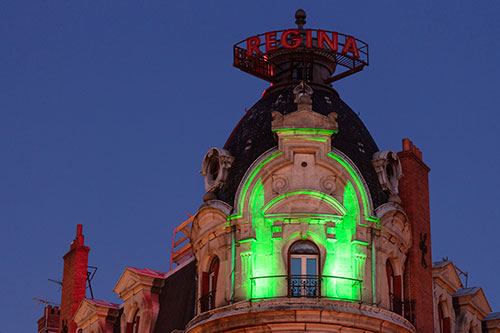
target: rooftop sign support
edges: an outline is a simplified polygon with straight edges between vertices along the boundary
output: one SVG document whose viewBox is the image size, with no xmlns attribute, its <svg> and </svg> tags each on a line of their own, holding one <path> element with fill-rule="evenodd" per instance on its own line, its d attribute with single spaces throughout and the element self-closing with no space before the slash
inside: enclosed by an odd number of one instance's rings
<svg viewBox="0 0 500 333">
<path fill-rule="evenodd" d="M 250 37 L 235 44 L 233 48 L 234 52 L 233 66 L 273 84 L 286 80 L 306 80 L 326 83 L 330 83 L 360 71 L 369 64 L 368 49 L 368 44 L 351 36 L 336 32 L 318 29 L 304 29 L 306 13 L 300 8 L 295 15 L 298 28 L 273 31 Z M 340 71 L 333 76 L 338 64 L 342 66 Z"/>
</svg>

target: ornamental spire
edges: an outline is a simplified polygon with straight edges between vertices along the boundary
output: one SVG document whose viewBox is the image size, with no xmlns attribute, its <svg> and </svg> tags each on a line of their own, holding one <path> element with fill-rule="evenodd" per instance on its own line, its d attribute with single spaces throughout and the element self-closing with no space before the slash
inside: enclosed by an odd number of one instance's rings
<svg viewBox="0 0 500 333">
<path fill-rule="evenodd" d="M 295 14 L 296 21 L 295 22 L 300 30 L 304 29 L 303 28 L 303 25 L 306 24 L 306 12 L 302 9 L 298 9 Z"/>
</svg>

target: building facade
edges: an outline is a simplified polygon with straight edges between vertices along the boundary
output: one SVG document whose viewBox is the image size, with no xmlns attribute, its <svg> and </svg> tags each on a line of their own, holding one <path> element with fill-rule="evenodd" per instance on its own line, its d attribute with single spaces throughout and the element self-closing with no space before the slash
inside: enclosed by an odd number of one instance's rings
<svg viewBox="0 0 500 333">
<path fill-rule="evenodd" d="M 433 263 L 431 256 L 428 168 L 418 148 L 408 139 L 403 139 L 402 150 L 397 152 L 380 149 L 359 117 L 341 98 L 330 83 L 368 67 L 368 45 L 351 36 L 320 30 L 305 29 L 305 13 L 300 9 L 296 14 L 296 28 L 253 36 L 235 45 L 234 66 L 273 83 L 257 103 L 245 113 L 222 148 L 211 148 L 202 160 L 202 170 L 206 192 L 201 206 L 195 214 L 175 229 L 171 259 L 176 266 L 168 272 L 128 267 L 113 289 L 124 302 L 117 304 L 87 298 L 81 293 L 82 267 L 72 261 L 73 252 L 86 262 L 88 250 L 84 248 L 81 227 L 65 262 L 61 309 L 60 332 L 105 332 L 302 332 L 500 332 L 500 315 L 492 312 L 481 288 L 464 288 L 453 263 L 449 261 Z"/>
</svg>

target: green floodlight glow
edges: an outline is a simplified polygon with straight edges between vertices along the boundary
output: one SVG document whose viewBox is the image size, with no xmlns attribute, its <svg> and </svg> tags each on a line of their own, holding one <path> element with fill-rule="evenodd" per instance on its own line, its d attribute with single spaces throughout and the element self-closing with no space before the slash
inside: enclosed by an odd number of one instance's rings
<svg viewBox="0 0 500 333">
<path fill-rule="evenodd" d="M 282 129 L 275 129 L 271 131 L 276 132 L 280 132 L 291 133 L 295 135 L 326 135 L 330 136 L 338 132 L 339 131 L 333 130 L 322 129 L 302 128 L 286 128 Z"/>
<path fill-rule="evenodd" d="M 299 137 L 299 139 L 304 140 L 310 141 L 327 142 L 328 139 L 317 138 L 305 137 Z M 293 140 L 297 140 L 297 138 L 284 138 L 281 140 L 288 141 Z"/>
<path fill-rule="evenodd" d="M 280 220 L 292 218 L 300 219 L 301 218 L 318 218 L 318 221 L 327 220 L 329 220 L 333 222 L 341 222 L 342 216 L 338 215 L 327 214 L 319 213 L 277 213 L 273 214 L 265 214 L 265 218 L 275 220 Z M 319 221 L 318 224 L 320 223 Z"/>
<path fill-rule="evenodd" d="M 333 197 L 325 193 L 317 191 L 309 190 L 304 190 L 302 191 L 297 191 L 284 194 L 275 198 L 264 207 L 263 210 L 264 213 L 273 207 L 277 203 L 282 200 L 298 195 L 303 195 L 314 198 L 318 199 L 327 203 L 333 207 L 343 215 L 347 212 L 345 208 Z"/>
<path fill-rule="evenodd" d="M 343 193 L 343 204 L 328 194 L 311 190 L 296 191 L 278 196 L 266 203 L 263 181 L 257 176 L 263 167 L 282 154 L 279 150 L 265 158 L 252 169 L 244 181 L 238 199 L 238 212 L 228 218 L 228 223 L 234 219 L 241 218 L 247 203 L 248 220 L 254 232 L 254 238 L 242 240 L 239 244 L 247 243 L 244 254 L 240 253 L 242 270 L 240 277 L 240 296 L 244 299 L 261 299 L 286 296 L 288 292 L 286 280 L 278 281 L 271 277 L 286 276 L 288 272 L 287 253 L 283 253 L 284 246 L 296 239 L 309 239 L 324 248 L 319 274 L 325 276 L 321 283 L 321 297 L 348 300 L 360 300 L 361 296 L 364 262 L 360 266 L 357 258 L 366 257 L 366 243 L 355 240 L 356 228 L 362 224 L 362 220 L 378 222 L 377 218 L 372 217 L 369 198 L 360 176 L 356 171 L 345 159 L 332 151 L 327 155 L 341 165 L 350 175 L 352 182 L 348 180 Z M 339 215 L 301 212 L 266 213 L 279 205 L 284 200 L 297 198 L 300 196 L 316 199 L 332 207 Z M 291 228 L 297 228 L 296 224 L 308 224 L 306 233 L 295 231 L 290 235 Z M 307 130 L 302 134 L 319 134 L 317 129 L 293 129 L 295 131 Z M 274 232 L 283 232 L 282 237 L 273 238 Z M 335 226 L 323 227 L 327 222 L 335 222 Z M 277 221 L 283 221 L 282 226 L 272 225 Z M 327 135 L 334 131 L 318 130 Z M 334 234 L 335 238 L 330 237 Z"/>
<path fill-rule="evenodd" d="M 288 287 L 284 281 L 277 281 L 277 276 L 282 276 L 288 274 L 288 269 L 282 259 L 288 255 L 282 253 L 284 244 L 298 238 L 311 240 L 325 249 L 326 255 L 323 266 L 320 270 L 320 274 L 326 276 L 322 281 L 322 297 L 347 300 L 356 300 L 361 298 L 359 281 L 360 273 L 356 264 L 355 259 L 359 251 L 356 247 L 357 243 L 353 242 L 360 213 L 359 203 L 354 187 L 349 180 L 344 190 L 343 205 L 333 198 L 326 194 L 314 191 L 298 191 L 282 195 L 265 204 L 264 195 L 264 186 L 259 178 L 250 194 L 249 205 L 250 220 L 255 232 L 255 241 L 251 242 L 251 263 L 246 265 L 253 268 L 242 273 L 242 288 L 246 298 L 261 299 L 286 296 Z M 294 217 L 289 214 L 287 218 L 280 219 L 286 222 L 281 226 L 272 226 L 277 217 L 265 215 L 265 211 L 273 207 L 283 200 L 301 194 L 318 199 L 331 205 L 344 215 L 335 217 L 340 220 L 334 227 L 330 227 L 326 231 L 323 225 L 332 220 L 332 215 L 324 214 L 318 214 L 314 216 L 300 216 Z M 284 231 L 288 224 L 305 223 L 309 225 L 307 232 L 303 234 L 296 232 L 287 237 L 285 241 L 279 238 L 272 238 L 273 232 Z M 326 232 L 335 234 L 335 242 L 327 241 Z"/>
<path fill-rule="evenodd" d="M 359 176 L 352 166 L 344 159 L 340 156 L 333 152 L 327 153 L 327 155 L 342 165 L 349 173 L 355 182 L 360 193 L 362 198 L 365 215 L 365 219 L 369 221 L 375 222 L 379 223 L 379 219 L 371 216 L 371 211 L 370 202 L 368 198 L 368 195 Z M 367 225 L 360 222 L 360 224 L 364 226 L 369 226 Z"/>
<path fill-rule="evenodd" d="M 233 219 L 240 218 L 243 211 L 243 209 L 245 200 L 244 200 L 246 196 L 250 185 L 254 179 L 256 175 L 262 168 L 265 165 L 271 161 L 278 156 L 282 154 L 279 150 L 265 159 L 256 166 L 252 171 L 245 181 L 244 186 L 243 184 L 242 190 L 239 197 L 239 210 L 238 214 L 232 215 L 228 217 L 229 221 Z"/>
</svg>

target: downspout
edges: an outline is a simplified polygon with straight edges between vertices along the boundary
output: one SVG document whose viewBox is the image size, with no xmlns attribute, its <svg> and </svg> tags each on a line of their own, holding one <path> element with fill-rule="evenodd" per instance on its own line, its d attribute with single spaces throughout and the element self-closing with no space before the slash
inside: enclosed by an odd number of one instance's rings
<svg viewBox="0 0 500 333">
<path fill-rule="evenodd" d="M 372 269 L 372 302 L 373 306 L 376 306 L 377 302 L 376 291 L 376 256 L 375 235 L 375 230 L 372 226 L 371 231 L 371 255 L 372 261 L 371 259 Z"/>
<path fill-rule="evenodd" d="M 232 224 L 231 228 L 232 240 L 232 250 L 231 271 L 231 293 L 230 304 L 234 303 L 235 285 L 235 257 L 236 255 L 235 240 L 236 226 Z"/>
</svg>

